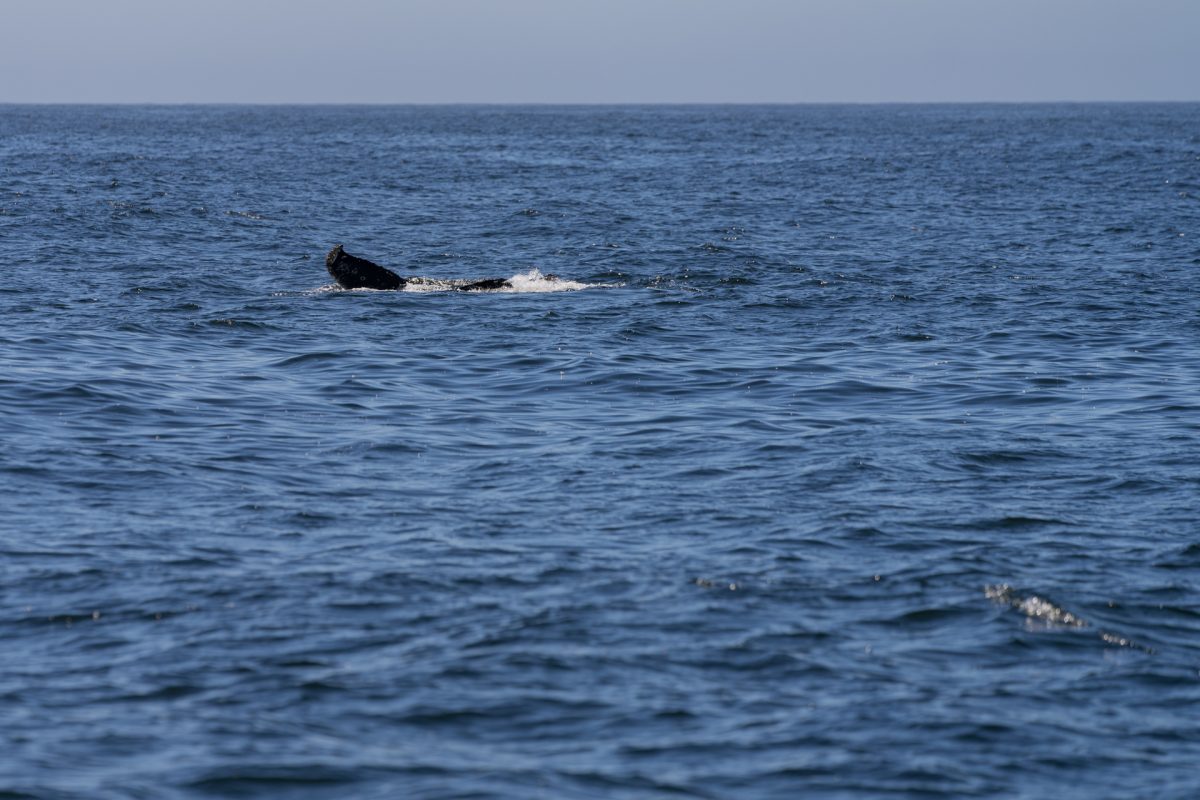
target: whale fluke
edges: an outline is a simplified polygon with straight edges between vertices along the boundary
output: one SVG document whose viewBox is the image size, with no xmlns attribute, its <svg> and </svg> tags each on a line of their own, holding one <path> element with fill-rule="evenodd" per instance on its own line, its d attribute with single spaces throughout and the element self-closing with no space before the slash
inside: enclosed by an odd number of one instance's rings
<svg viewBox="0 0 1200 800">
<path fill-rule="evenodd" d="M 361 258 L 346 253 L 340 243 L 327 254 L 326 263 L 328 272 L 343 289 L 354 289 L 363 288 L 389 290 L 402 289 L 406 282 L 404 278 L 383 267 Z"/>
<path fill-rule="evenodd" d="M 351 255 L 344 251 L 343 246 L 339 244 L 328 253 L 326 259 L 327 270 L 341 288 L 348 289 L 367 288 L 371 289 L 392 290 L 402 289 L 409 281 L 393 272 L 368 260 Z M 511 288 L 513 284 L 507 279 L 499 278 L 491 278 L 465 283 L 459 282 L 456 286 L 447 281 L 447 287 L 462 291 L 482 291 Z M 414 285 L 429 283 L 429 279 L 411 278 Z"/>
</svg>

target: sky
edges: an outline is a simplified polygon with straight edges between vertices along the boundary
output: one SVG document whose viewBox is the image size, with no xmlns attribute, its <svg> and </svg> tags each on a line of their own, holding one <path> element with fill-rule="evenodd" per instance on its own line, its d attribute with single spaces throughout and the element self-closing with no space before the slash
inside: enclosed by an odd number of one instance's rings
<svg viewBox="0 0 1200 800">
<path fill-rule="evenodd" d="M 1200 100 L 1200 0 L 0 0 L 0 102 L 233 103 L 568 103 L 1093 101 Z"/>
</svg>

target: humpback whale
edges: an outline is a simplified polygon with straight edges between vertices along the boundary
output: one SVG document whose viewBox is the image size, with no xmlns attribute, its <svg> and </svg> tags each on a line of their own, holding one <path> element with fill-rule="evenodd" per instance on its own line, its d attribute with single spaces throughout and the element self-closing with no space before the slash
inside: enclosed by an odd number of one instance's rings
<svg viewBox="0 0 1200 800">
<path fill-rule="evenodd" d="M 329 273 L 342 288 L 349 289 L 366 288 L 388 290 L 402 289 L 407 281 L 386 268 L 349 254 L 344 251 L 343 246 L 338 244 L 326 255 L 326 266 Z"/>
<path fill-rule="evenodd" d="M 405 279 L 388 269 L 365 259 L 346 253 L 339 243 L 326 255 L 326 266 L 329 273 L 340 287 L 347 289 L 366 288 L 384 290 L 401 290 L 411 280 L 422 281 L 422 279 Z M 505 278 L 491 278 L 455 286 L 452 288 L 462 291 L 492 290 L 502 288 L 511 288 L 512 284 Z"/>
</svg>

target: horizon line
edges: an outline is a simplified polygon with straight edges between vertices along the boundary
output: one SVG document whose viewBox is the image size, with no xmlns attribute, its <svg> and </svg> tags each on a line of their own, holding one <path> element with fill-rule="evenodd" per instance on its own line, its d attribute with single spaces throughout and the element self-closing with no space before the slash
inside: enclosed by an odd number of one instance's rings
<svg viewBox="0 0 1200 800">
<path fill-rule="evenodd" d="M 335 101 L 181 100 L 177 101 L 141 100 L 0 100 L 0 106 L 226 106 L 396 107 L 531 106 L 556 107 L 693 106 L 886 106 L 953 105 L 1128 105 L 1200 104 L 1200 98 L 1192 99 L 1142 99 L 966 100 L 800 100 L 796 101 L 764 100 L 642 101 L 437 101 Z"/>
</svg>

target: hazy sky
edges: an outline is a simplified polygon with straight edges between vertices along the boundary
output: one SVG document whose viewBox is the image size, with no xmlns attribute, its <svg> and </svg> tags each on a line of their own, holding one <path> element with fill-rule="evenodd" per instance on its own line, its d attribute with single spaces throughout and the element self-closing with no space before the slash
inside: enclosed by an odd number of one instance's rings
<svg viewBox="0 0 1200 800">
<path fill-rule="evenodd" d="M 1127 100 L 1200 100 L 1200 0 L 203 0 L 1 0 L 0 102 L 793 102 Z"/>
</svg>

